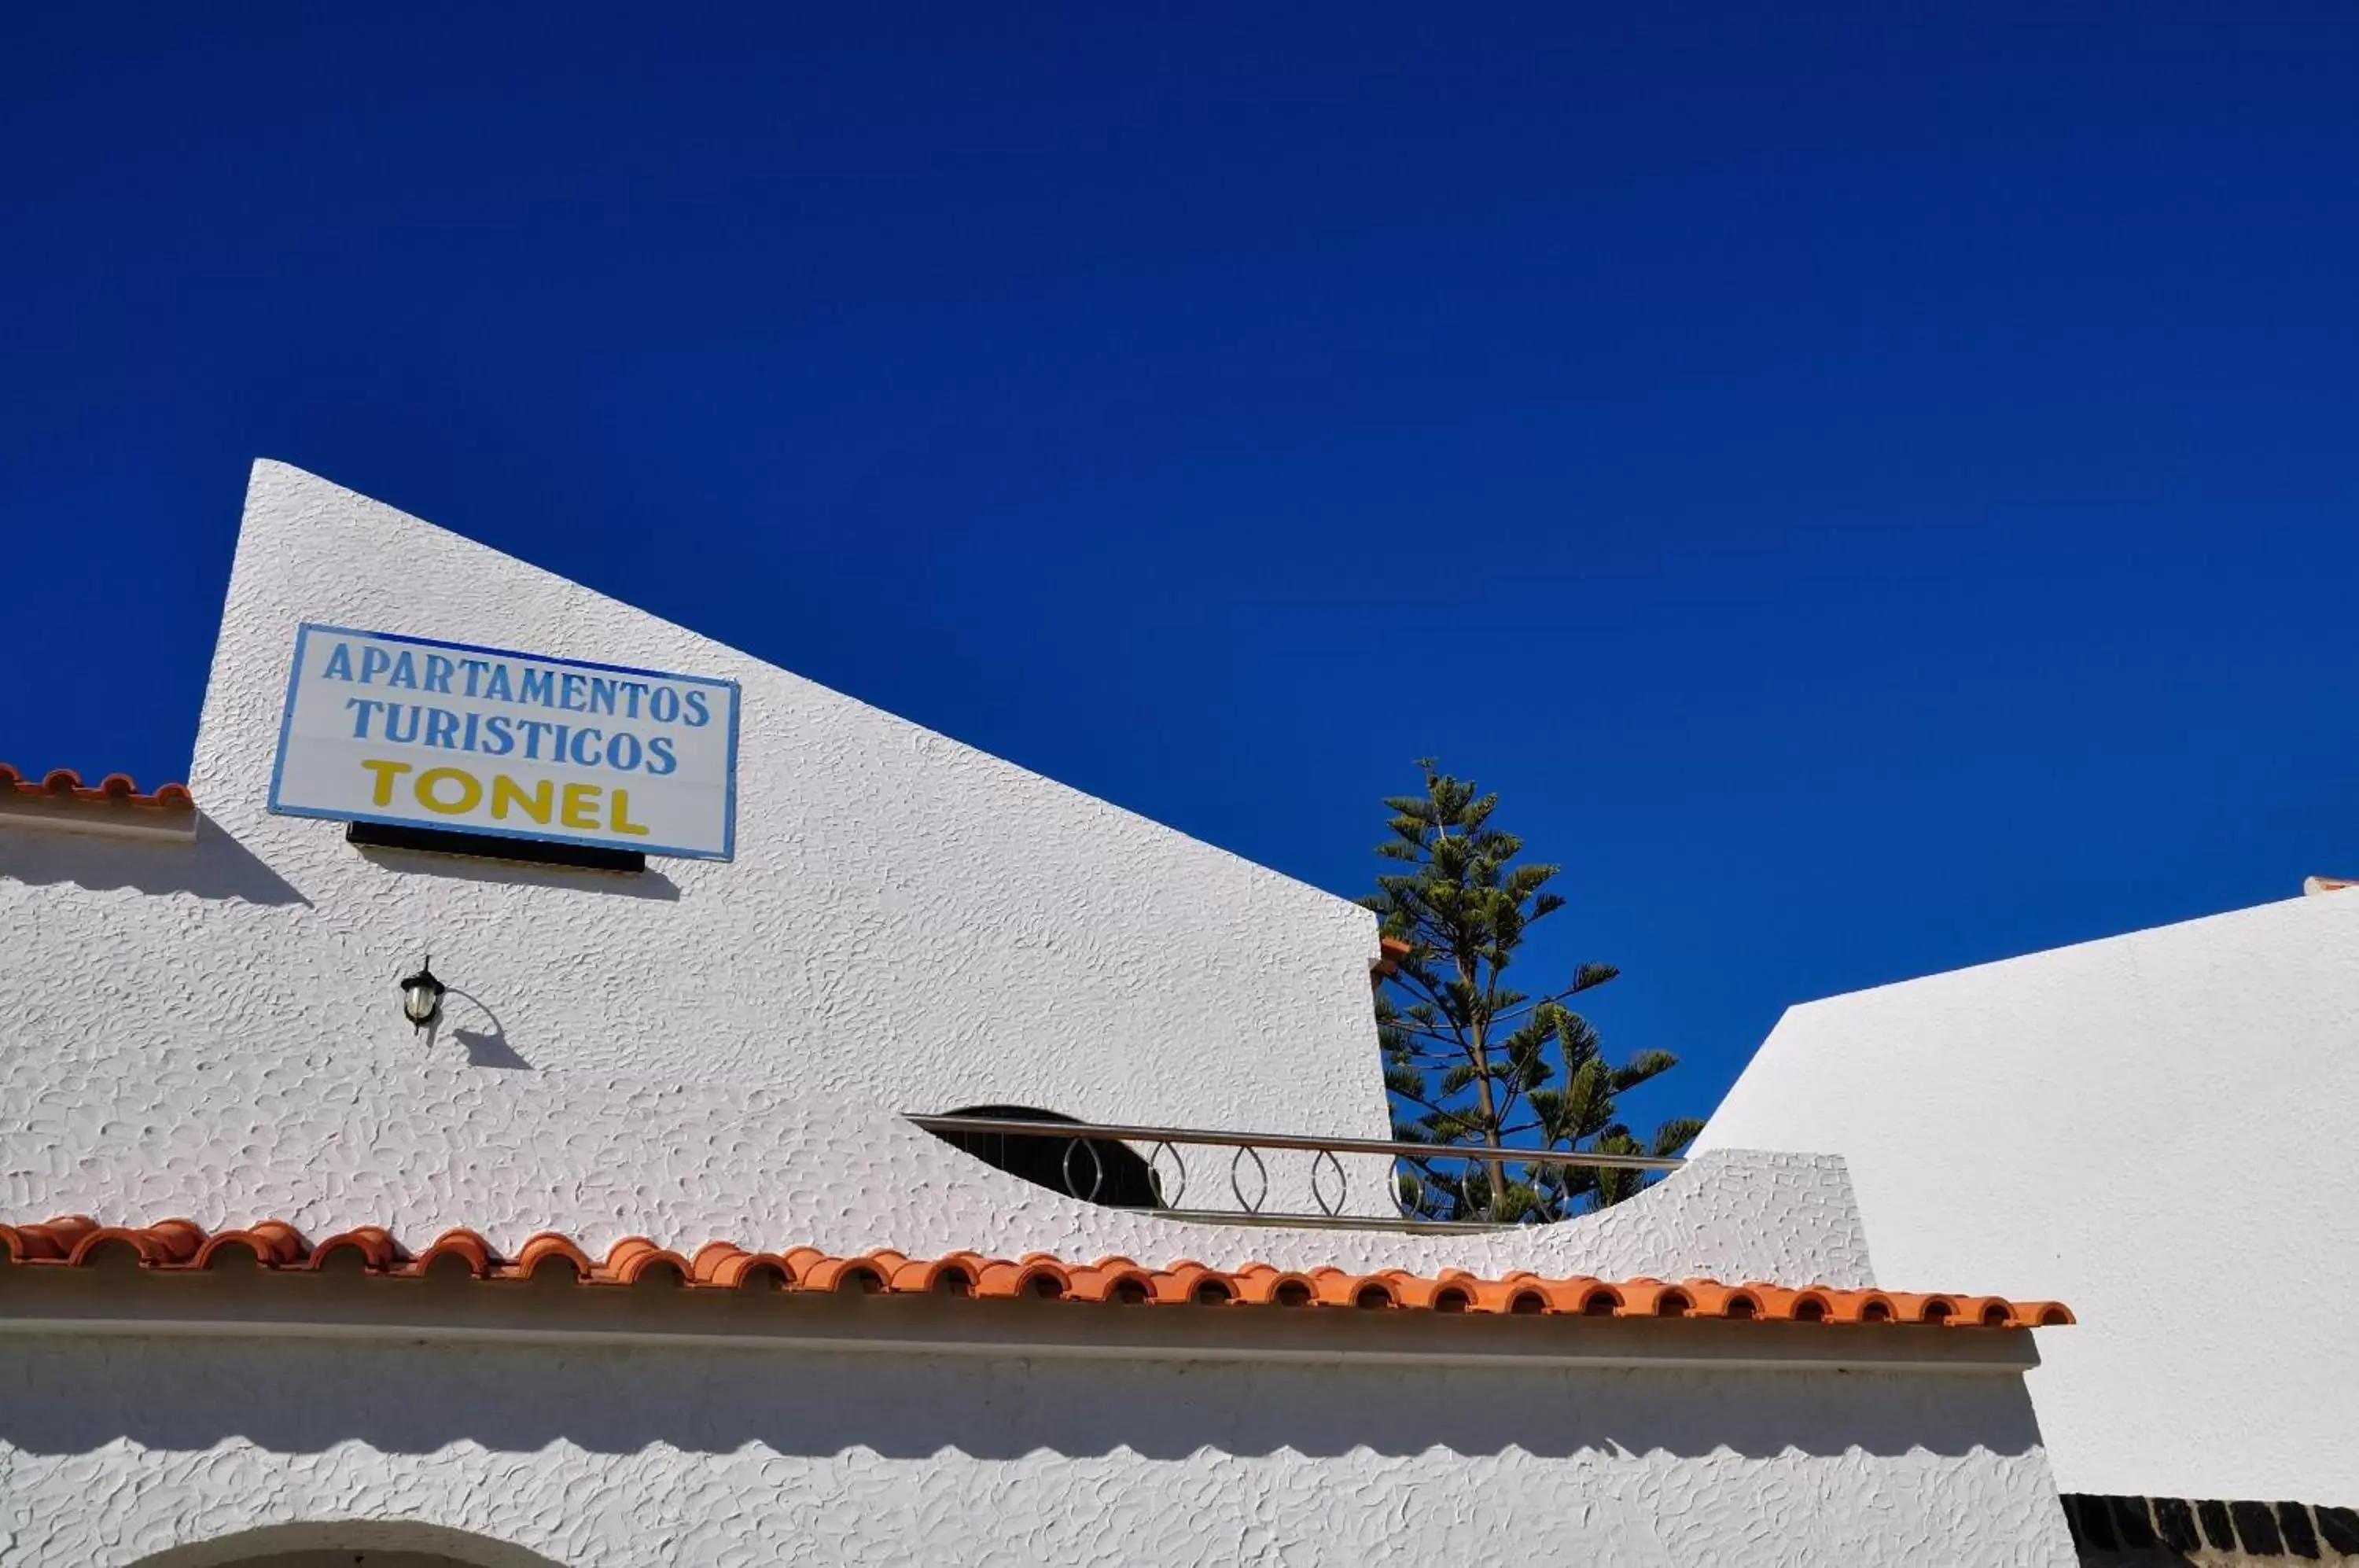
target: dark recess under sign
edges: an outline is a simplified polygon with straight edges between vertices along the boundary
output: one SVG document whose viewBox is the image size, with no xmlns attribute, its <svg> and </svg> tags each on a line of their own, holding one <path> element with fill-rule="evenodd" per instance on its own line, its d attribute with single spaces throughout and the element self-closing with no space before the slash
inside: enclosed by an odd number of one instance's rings
<svg viewBox="0 0 2359 1568">
<path fill-rule="evenodd" d="M 447 830 L 355 822 L 348 824 L 347 841 L 360 846 L 459 855 L 509 862 L 563 866 L 624 874 L 645 872 L 647 855 L 640 851 L 514 838 Z"/>
</svg>

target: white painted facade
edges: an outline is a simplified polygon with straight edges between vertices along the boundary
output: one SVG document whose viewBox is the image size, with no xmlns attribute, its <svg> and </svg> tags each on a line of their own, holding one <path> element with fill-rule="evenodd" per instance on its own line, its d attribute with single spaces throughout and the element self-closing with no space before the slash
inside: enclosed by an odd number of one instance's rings
<svg viewBox="0 0 2359 1568">
<path fill-rule="evenodd" d="M 1807 1004 L 1788 1011 L 1712 1118 L 1697 1147 L 1833 1150 L 1847 1162 L 1884 1285 L 1906 1290 L 1951 1277 L 2070 1301 L 2090 1331 L 2049 1337 L 2031 1386 L 2063 1491 L 2359 1504 L 2359 1429 L 2351 1419 L 2359 1360 L 2350 1312 L 2359 1286 L 2359 890 L 2289 900 Z"/>
<path fill-rule="evenodd" d="M 289 1222 L 315 1238 L 371 1224 L 414 1241 L 464 1225 L 505 1250 L 554 1229 L 596 1251 L 634 1234 L 690 1252 L 701 1243 L 1242 1263 L 1875 1284 L 1841 1160 L 1725 1149 L 1614 1212 L 1541 1231 L 1428 1237 L 1196 1225 L 1079 1203 L 993 1170 L 901 1121 L 899 1112 L 1015 1103 L 1093 1120 L 1380 1137 L 1387 1130 L 1367 995 L 1376 932 L 1365 912 L 281 464 L 256 465 L 190 779 L 203 815 L 192 844 L 0 828 L 0 931 L 17 1009 L 0 1029 L 0 1220 Z M 1576 1366 L 1490 1319 L 1474 1361 L 1403 1347 L 950 1344 L 950 1329 L 866 1356 L 795 1334 L 758 1347 L 711 1345 L 666 1320 L 605 1338 L 511 1324 L 442 1343 L 399 1321 L 353 1327 L 126 1319 L 138 1292 L 57 1313 L 0 1277 L 0 1566 L 234 1563 L 296 1552 L 396 1552 L 479 1565 L 984 1562 L 2065 1563 L 2071 1556 L 2017 1362 L 1956 1362 L 1976 1334 L 1893 1328 L 1940 1365 L 1827 1367 L 1780 1350 L 1742 1365 L 1692 1366 L 1647 1347 Z M 269 815 L 266 793 L 296 626 L 310 620 L 734 680 L 744 690 L 735 860 L 660 861 L 636 879 L 353 848 L 333 822 Z M 451 989 L 443 1027 L 421 1040 L 398 1016 L 395 983 L 426 952 Z M 1095 1323 L 1124 1308 L 1049 1305 L 1027 1323 Z M 1941 1259 L 1940 1285 L 1999 1289 Z"/>
<path fill-rule="evenodd" d="M 218 1344 L 191 1367 L 186 1346 L 167 1342 L 57 1340 L 34 1359 L 0 1354 L 10 1388 L 39 1413 L 15 1428 L 5 1478 L 14 1562 L 113 1567 L 222 1560 L 158 1554 L 205 1541 L 258 1556 L 243 1532 L 308 1520 L 279 1545 L 408 1545 L 416 1534 L 336 1528 L 342 1520 L 421 1522 L 573 1568 L 644 1568 L 647 1564 L 1603 1563 L 1622 1568 L 2071 1562 L 2037 1550 L 2063 1532 L 2018 1377 L 1943 1375 L 1498 1369 L 907 1357 L 647 1349 Z M 144 1391 L 161 1382 L 182 1406 L 159 1411 Z M 292 1387 L 302 1397 L 262 1404 L 255 1390 Z"/>
</svg>

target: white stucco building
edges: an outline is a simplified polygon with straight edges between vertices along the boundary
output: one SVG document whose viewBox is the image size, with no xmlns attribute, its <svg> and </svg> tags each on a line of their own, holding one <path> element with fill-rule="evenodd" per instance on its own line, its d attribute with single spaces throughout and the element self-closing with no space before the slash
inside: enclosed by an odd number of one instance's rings
<svg viewBox="0 0 2359 1568">
<path fill-rule="evenodd" d="M 1962 1274 L 1993 1290 L 2063 1295 L 2097 1331 L 2054 1336 L 2030 1385 L 2061 1488 L 2137 1523 L 2140 1498 L 2170 1499 L 2163 1536 L 2203 1530 L 2233 1514 L 2248 1552 L 2359 1557 L 2359 1343 L 2347 1311 L 2359 1288 L 2359 891 L 2313 877 L 2314 895 L 1814 1002 L 1788 1010 L 1719 1108 L 1695 1148 L 1835 1150 L 1843 1155 L 1885 1284 Z M 2123 1533 L 2105 1519 L 2083 1529 L 2102 1540 Z"/>
<path fill-rule="evenodd" d="M 2027 1166 L 1943 1156 L 1952 1228 L 1919 1235 L 1914 1186 L 1851 1121 L 1796 1127 L 1748 1079 L 1714 1127 L 1719 1146 L 1623 1207 L 1557 1227 L 1420 1235 L 1379 1217 L 1385 1157 L 1257 1150 L 1274 1201 L 1325 1224 L 1250 1224 L 1228 1146 L 1114 1140 L 1026 1146 L 1195 1161 L 1163 1211 L 1080 1201 L 913 1125 L 903 1114 L 1007 1106 L 1093 1123 L 1381 1140 L 1387 1131 L 1367 998 L 1377 933 L 1365 912 L 284 465 L 255 468 L 187 790 L 0 775 L 0 931 L 11 1001 L 0 1044 L 0 1568 L 856 1563 L 2068 1564 L 2074 1552 L 2024 1377 L 2082 1275 L 2028 1268 L 1986 1236 L 2019 1224 Z M 285 811 L 304 786 L 285 748 L 352 740 L 354 788 L 408 788 L 462 833 L 492 822 L 490 724 L 445 723 L 440 757 L 288 720 L 300 626 L 523 653 L 616 681 L 703 680 L 735 704 L 729 786 L 676 809 L 729 811 L 726 858 L 649 857 L 644 868 L 522 863 L 481 842 L 437 854 Z M 652 768 L 582 789 L 582 833 L 669 831 Z M 427 956 L 448 990 L 429 1028 L 405 1019 L 396 985 Z M 2019 1287 L 2024 1297 L 1887 1293 L 1886 1275 L 1914 1289 Z M 1867 1150 L 1867 1229 L 1841 1158 Z M 538 818 L 520 771 L 507 826 Z M 576 821 L 563 779 L 537 809 Z M 560 675 L 546 716 L 580 718 Z"/>
</svg>

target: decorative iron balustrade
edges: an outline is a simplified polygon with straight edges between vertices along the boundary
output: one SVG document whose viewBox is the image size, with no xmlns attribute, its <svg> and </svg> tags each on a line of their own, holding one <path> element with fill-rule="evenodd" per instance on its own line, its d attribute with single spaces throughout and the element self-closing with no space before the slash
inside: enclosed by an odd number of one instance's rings
<svg viewBox="0 0 2359 1568">
<path fill-rule="evenodd" d="M 1457 1166 L 1459 1193 L 1476 1184 L 1487 1192 L 1491 1215 L 1503 1197 L 1507 1171 L 1552 1168 L 1661 1173 L 1681 1168 L 1681 1159 L 1603 1152 L 1512 1149 L 1076 1122 L 983 1115 L 907 1115 L 906 1120 L 992 1163 L 1081 1201 L 1153 1210 L 1172 1218 L 1232 1225 L 1381 1230 L 1418 1234 L 1496 1231 L 1518 1223 L 1510 1217 L 1438 1218 L 1420 1211 L 1423 1194 L 1437 1191 L 1437 1165 Z M 1192 1178 L 1182 1149 L 1227 1149 L 1227 1191 L 1235 1207 L 1184 1207 Z M 1310 1208 L 1267 1208 L 1272 1178 L 1265 1152 L 1309 1153 L 1305 1177 Z M 1108 1196 L 1110 1154 L 1134 1169 L 1142 1158 L 1152 1201 L 1137 1202 L 1135 1181 L 1118 1183 L 1135 1195 L 1126 1200 Z M 1386 1207 L 1378 1210 L 1354 1201 L 1346 1158 L 1364 1170 L 1375 1163 Z M 994 1137 L 1027 1145 L 1027 1169 L 986 1154 L 971 1140 Z M 1479 1183 L 1469 1183 L 1469 1171 L 1485 1173 Z M 1057 1182 L 1040 1173 L 1052 1167 Z"/>
</svg>

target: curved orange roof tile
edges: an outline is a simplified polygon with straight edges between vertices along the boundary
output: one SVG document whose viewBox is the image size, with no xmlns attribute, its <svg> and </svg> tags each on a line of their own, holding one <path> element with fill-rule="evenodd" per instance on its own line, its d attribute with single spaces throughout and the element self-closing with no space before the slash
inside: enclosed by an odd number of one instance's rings
<svg viewBox="0 0 2359 1568">
<path fill-rule="evenodd" d="M 169 1219 L 144 1227 L 101 1226 L 88 1231 L 75 1243 L 67 1261 L 75 1266 L 85 1266 L 117 1249 L 128 1249 L 142 1267 L 192 1266 L 206 1235 L 190 1220 Z"/>
<path fill-rule="evenodd" d="M 185 783 L 168 782 L 146 794 L 139 792 L 134 780 L 127 774 L 110 773 L 94 787 L 85 786 L 77 771 L 66 768 L 53 769 L 37 779 L 10 764 L 0 762 L 0 789 L 59 799 L 114 802 L 175 811 L 193 810 L 193 800 Z"/>
<path fill-rule="evenodd" d="M 1317 1307 L 1352 1311 L 1417 1310 L 1442 1313 L 1756 1320 L 1869 1326 L 1880 1324 L 2013 1329 L 2071 1324 L 2078 1321 L 2062 1302 L 1971 1295 L 1786 1287 L 1757 1281 L 1549 1279 L 1521 1271 L 1488 1279 L 1452 1268 L 1430 1277 L 1397 1269 L 1359 1274 L 1332 1264 L 1301 1272 L 1255 1261 L 1226 1271 L 1184 1258 L 1158 1270 L 1118 1256 L 1082 1264 L 1036 1252 L 1013 1260 L 963 1251 L 919 1259 L 888 1249 L 840 1257 L 804 1246 L 782 1253 L 753 1251 L 715 1239 L 687 1257 L 640 1235 L 621 1238 L 599 1260 L 560 1232 L 538 1233 L 507 1258 L 471 1229 L 450 1230 L 413 1255 L 382 1227 L 358 1227 L 313 1246 L 292 1225 L 274 1220 L 210 1234 L 188 1219 L 168 1219 L 146 1226 L 102 1226 L 87 1215 L 69 1215 L 24 1225 L 0 1225 L 0 1267 L 85 1268 L 111 1252 L 128 1253 L 142 1270 L 179 1271 L 245 1268 L 288 1273 L 351 1267 L 385 1278 L 419 1278 L 451 1258 L 482 1280 L 523 1280 L 551 1268 L 584 1285 L 623 1286 L 662 1279 L 684 1288 L 1063 1300 L 1115 1304 Z"/>
<path fill-rule="evenodd" d="M 748 1252 L 730 1243 L 716 1240 L 701 1247 L 689 1262 L 687 1282 L 731 1290 L 751 1287 L 757 1283 L 771 1289 L 783 1289 L 794 1281 L 797 1272 L 787 1258 L 775 1254 Z"/>
<path fill-rule="evenodd" d="M 322 1270 L 335 1266 L 332 1260 L 347 1251 L 358 1257 L 364 1272 L 386 1273 L 399 1264 L 408 1261 L 408 1256 L 382 1227 L 364 1226 L 329 1237 L 315 1248 L 308 1260 L 310 1268 Z"/>
<path fill-rule="evenodd" d="M 1072 1271 L 1071 1278 L 1071 1294 L 1074 1300 L 1127 1305 L 1147 1304 L 1155 1301 L 1154 1273 L 1125 1258 L 1117 1257 L 1100 1260 L 1096 1265 Z"/>
<path fill-rule="evenodd" d="M 216 1232 L 201 1243 L 193 1256 L 193 1267 L 202 1271 L 222 1264 L 249 1263 L 281 1268 L 301 1261 L 306 1250 L 302 1236 L 292 1227 L 276 1221 L 265 1222 L 249 1229 Z"/>
<path fill-rule="evenodd" d="M 0 1250 L 10 1263 L 35 1261 L 60 1261 L 68 1258 L 81 1236 L 97 1228 L 96 1222 L 85 1215 L 60 1216 L 42 1224 L 18 1227 L 0 1225 Z"/>
<path fill-rule="evenodd" d="M 492 1271 L 495 1257 L 487 1242 L 474 1232 L 464 1229 L 453 1229 L 443 1234 L 415 1259 L 415 1267 L 397 1271 L 422 1275 L 447 1258 L 459 1258 L 476 1278 L 488 1277 Z"/>
<path fill-rule="evenodd" d="M 891 1279 L 908 1259 L 900 1253 L 883 1249 L 867 1254 L 839 1258 L 799 1248 L 788 1256 L 792 1261 L 799 1252 L 810 1251 L 811 1260 L 799 1270 L 797 1289 L 848 1293 L 882 1293 L 891 1289 Z"/>
<path fill-rule="evenodd" d="M 643 1236 L 630 1236 L 617 1242 L 611 1249 L 603 1271 L 597 1269 L 569 1240 L 566 1244 L 573 1257 L 582 1258 L 583 1268 L 576 1276 L 596 1281 L 632 1285 L 643 1279 L 669 1277 L 672 1282 L 685 1284 L 694 1277 L 690 1261 Z"/>
</svg>

